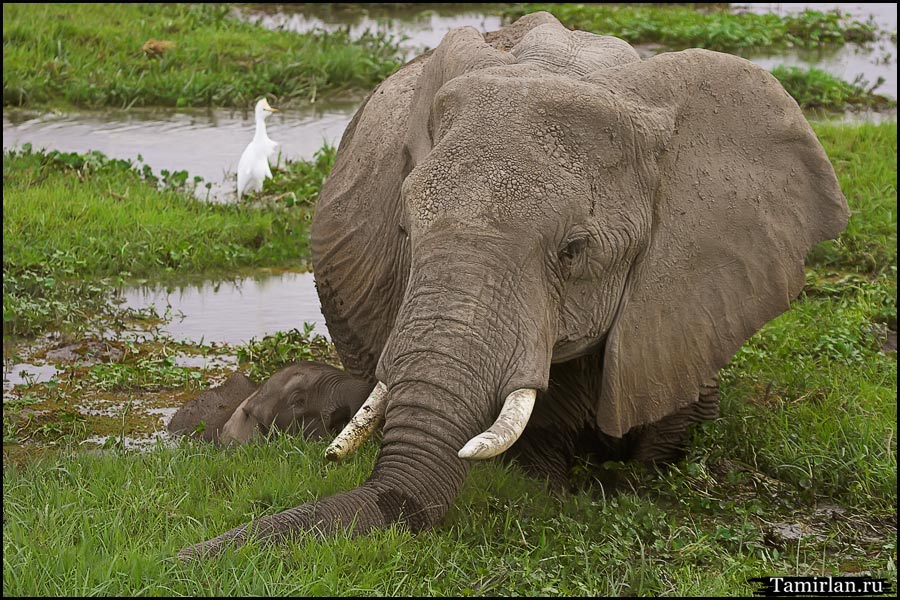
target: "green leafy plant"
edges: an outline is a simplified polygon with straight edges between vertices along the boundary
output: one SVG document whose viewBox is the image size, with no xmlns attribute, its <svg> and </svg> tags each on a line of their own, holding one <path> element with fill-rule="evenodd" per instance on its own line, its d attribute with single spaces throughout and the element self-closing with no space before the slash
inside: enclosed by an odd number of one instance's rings
<svg viewBox="0 0 900 600">
<path fill-rule="evenodd" d="M 339 360 L 332 344 L 322 335 L 313 333 L 314 323 L 303 323 L 303 331 L 296 329 L 265 336 L 261 339 L 252 338 L 249 342 L 237 350 L 237 356 L 241 364 L 250 364 L 250 377 L 256 380 L 263 380 L 282 367 L 297 361 L 319 361 L 339 365 Z"/>
<path fill-rule="evenodd" d="M 723 51 L 759 50 L 763 48 L 814 47 L 871 41 L 876 38 L 876 27 L 871 23 L 852 20 L 837 11 L 827 12 L 808 10 L 795 14 L 783 16 L 772 13 L 740 13 L 721 10 L 698 11 L 695 6 L 614 5 L 561 3 L 555 4 L 540 4 L 528 3 L 508 7 L 503 14 L 511 20 L 528 13 L 540 10 L 551 12 L 567 27 L 620 37 L 633 44 L 656 43 L 675 49 L 694 47 Z"/>
</svg>

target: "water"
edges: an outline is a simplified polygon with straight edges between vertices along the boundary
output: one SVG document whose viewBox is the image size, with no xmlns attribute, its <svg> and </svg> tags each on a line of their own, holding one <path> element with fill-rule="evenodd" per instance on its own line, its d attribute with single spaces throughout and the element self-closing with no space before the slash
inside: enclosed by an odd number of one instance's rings
<svg viewBox="0 0 900 600">
<path fill-rule="evenodd" d="M 873 86 L 879 79 L 885 80 L 874 92 L 897 100 L 897 42 L 883 35 L 875 42 L 864 45 L 848 44 L 838 49 L 824 50 L 793 50 L 752 55 L 746 58 L 768 70 L 778 65 L 795 66 L 805 68 L 816 67 L 848 81 L 861 77 Z M 853 18 L 864 22 L 872 19 L 879 29 L 897 33 L 897 4 L 889 3 L 757 3 L 733 5 L 735 9 L 759 13 L 773 12 L 782 15 L 800 12 L 807 9 L 825 12 L 837 9 Z"/>
<path fill-rule="evenodd" d="M 880 29 L 895 32 L 897 27 L 897 5 L 893 3 L 810 3 L 800 2 L 798 3 L 736 3 L 731 6 L 736 11 L 741 11 L 759 13 L 773 13 L 781 15 L 795 14 L 808 10 L 827 12 L 838 10 L 844 14 L 849 14 L 854 20 L 866 21 L 872 18 Z"/>
<path fill-rule="evenodd" d="M 472 26 L 482 32 L 494 31 L 503 26 L 501 16 L 480 14 L 477 5 L 434 5 L 426 9 L 419 5 L 380 7 L 374 4 L 364 10 L 323 5 L 304 4 L 299 6 L 285 5 L 265 6 L 236 11 L 237 16 L 259 22 L 262 26 L 273 29 L 284 29 L 301 33 L 321 29 L 332 31 L 348 27 L 352 36 L 357 38 L 367 30 L 389 34 L 399 39 L 401 48 L 408 59 L 437 46 L 449 30 L 463 26 Z"/>
<path fill-rule="evenodd" d="M 159 330 L 177 340 L 201 343 L 243 344 L 252 339 L 296 328 L 302 330 L 304 322 L 315 324 L 313 332 L 329 338 L 327 328 L 321 311 L 312 273 L 286 272 L 275 274 L 259 274 L 224 282 L 205 281 L 172 286 L 154 285 L 136 286 L 121 291 L 126 306 L 138 309 L 154 306 L 160 316 L 169 311 L 171 318 Z M 61 371 L 52 364 L 44 361 L 18 362 L 11 357 L 3 363 L 3 389 L 5 394 L 17 385 L 48 382 Z M 175 358 L 176 364 L 184 367 L 208 369 L 234 369 L 237 365 L 236 357 L 227 355 L 206 356 L 178 354 Z"/>
<path fill-rule="evenodd" d="M 60 372 L 54 365 L 46 363 L 33 364 L 31 363 L 18 363 L 14 364 L 4 361 L 3 376 L 3 387 L 4 397 L 14 386 L 26 384 L 29 385 L 46 382 L 50 380 Z"/>
<path fill-rule="evenodd" d="M 296 328 L 302 330 L 304 321 L 315 324 L 314 332 L 328 337 L 324 318 L 321 313 L 312 273 L 287 272 L 275 275 L 248 277 L 230 282 L 204 282 L 175 287 L 149 286 L 130 288 L 123 291 L 126 305 L 137 309 L 155 305 L 159 314 L 163 314 L 168 306 L 175 317 L 160 329 L 177 340 L 208 343 L 243 344 L 254 338 Z"/>
<path fill-rule="evenodd" d="M 3 114 L 3 149 L 31 143 L 34 148 L 72 152 L 100 151 L 110 157 L 136 159 L 140 155 L 157 175 L 162 168 L 170 171 L 187 170 L 191 177 L 198 176 L 211 183 L 210 200 L 235 201 L 236 168 L 242 152 L 252 139 L 255 129 L 253 114 L 234 110 L 174 111 L 169 109 L 39 114 L 27 111 L 4 109 Z M 336 145 L 361 100 L 344 100 L 317 104 L 307 108 L 274 113 L 266 120 L 269 137 L 277 142 L 282 159 L 309 159 L 325 142 Z M 207 190 L 201 187 L 197 194 L 204 198 Z"/>
</svg>

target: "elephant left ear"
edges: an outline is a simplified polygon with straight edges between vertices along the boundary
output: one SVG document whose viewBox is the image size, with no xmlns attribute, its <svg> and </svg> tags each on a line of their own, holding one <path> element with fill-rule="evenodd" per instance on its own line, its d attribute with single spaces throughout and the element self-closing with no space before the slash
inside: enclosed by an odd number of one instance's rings
<svg viewBox="0 0 900 600">
<path fill-rule="evenodd" d="M 836 237 L 845 227 L 850 213 L 830 162 L 796 102 L 769 73 L 741 58 L 703 50 L 687 50 L 593 73 L 584 78 L 629 114 L 638 139 L 646 141 L 645 156 L 651 181 L 651 236 L 632 268 L 619 311 L 607 337 L 597 423 L 603 432 L 619 437 L 633 427 L 658 420 L 697 400 L 701 383 L 710 379 L 759 328 L 784 311 L 804 286 L 804 256 L 819 241 Z"/>
</svg>

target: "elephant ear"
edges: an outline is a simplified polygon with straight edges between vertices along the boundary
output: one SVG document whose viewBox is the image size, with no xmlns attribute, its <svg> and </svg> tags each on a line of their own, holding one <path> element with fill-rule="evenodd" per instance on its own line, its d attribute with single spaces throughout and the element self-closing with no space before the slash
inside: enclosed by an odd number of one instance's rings
<svg viewBox="0 0 900 600">
<path fill-rule="evenodd" d="M 849 210 L 830 162 L 796 102 L 769 73 L 741 58 L 703 50 L 688 50 L 593 73 L 584 79 L 606 90 L 629 114 L 639 139 L 648 140 L 648 169 L 657 175 L 652 195 L 650 238 L 632 268 L 615 321 L 607 337 L 597 423 L 603 432 L 619 437 L 635 426 L 654 422 L 697 400 L 701 383 L 711 378 L 760 327 L 789 308 L 789 303 L 804 287 L 804 257 L 816 242 L 837 237 L 847 224 Z"/>
</svg>

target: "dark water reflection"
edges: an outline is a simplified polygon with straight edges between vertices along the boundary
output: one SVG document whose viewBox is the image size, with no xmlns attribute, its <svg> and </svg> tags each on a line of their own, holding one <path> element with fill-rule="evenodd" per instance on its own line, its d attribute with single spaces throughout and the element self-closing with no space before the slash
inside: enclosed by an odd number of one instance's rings
<svg viewBox="0 0 900 600">
<path fill-rule="evenodd" d="M 302 330 L 305 321 L 315 324 L 314 332 L 328 336 L 324 318 L 321 313 L 312 273 L 287 272 L 273 275 L 260 275 L 227 282 L 202 282 L 177 286 L 155 285 L 131 288 L 123 291 L 126 306 L 138 309 L 154 305 L 161 316 L 169 306 L 174 318 L 160 329 L 179 340 L 189 340 L 194 342 L 240 344 L 265 335 L 296 328 Z"/>
</svg>

